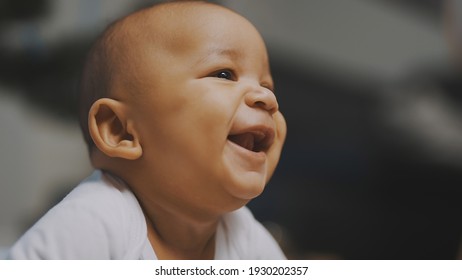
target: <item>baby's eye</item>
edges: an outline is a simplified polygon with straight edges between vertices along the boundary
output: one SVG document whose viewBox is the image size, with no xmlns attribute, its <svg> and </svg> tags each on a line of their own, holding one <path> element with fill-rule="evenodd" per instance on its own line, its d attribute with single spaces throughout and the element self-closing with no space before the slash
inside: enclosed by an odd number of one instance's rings
<svg viewBox="0 0 462 280">
<path fill-rule="evenodd" d="M 228 70 L 220 70 L 213 75 L 218 78 L 230 80 L 234 80 L 234 75 L 232 71 Z"/>
</svg>

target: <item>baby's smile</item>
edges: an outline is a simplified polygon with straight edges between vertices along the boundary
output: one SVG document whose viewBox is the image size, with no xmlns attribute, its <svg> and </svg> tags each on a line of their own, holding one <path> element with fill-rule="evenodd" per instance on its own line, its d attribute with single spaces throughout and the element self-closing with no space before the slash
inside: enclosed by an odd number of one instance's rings
<svg viewBox="0 0 462 280">
<path fill-rule="evenodd" d="M 234 168 L 245 172 L 253 171 L 265 177 L 268 161 L 268 152 L 272 146 L 275 140 L 275 125 L 273 120 L 269 113 L 259 108 L 251 108 L 251 112 L 243 111 L 239 113 L 237 118 L 235 119 L 227 137 L 227 154 L 233 163 Z"/>
<path fill-rule="evenodd" d="M 247 150 L 257 153 L 260 152 L 266 152 L 271 146 L 274 141 L 274 129 L 270 127 L 266 126 L 257 126 L 255 127 L 250 127 L 243 131 L 235 132 L 228 136 L 228 140 Z"/>
</svg>

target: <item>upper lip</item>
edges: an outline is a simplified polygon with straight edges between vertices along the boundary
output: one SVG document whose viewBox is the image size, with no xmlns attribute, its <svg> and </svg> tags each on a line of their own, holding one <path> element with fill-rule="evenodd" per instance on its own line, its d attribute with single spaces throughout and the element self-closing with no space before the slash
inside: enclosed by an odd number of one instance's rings
<svg viewBox="0 0 462 280">
<path fill-rule="evenodd" d="M 242 129 L 235 131 L 231 131 L 227 139 L 245 148 L 254 152 L 266 151 L 270 148 L 274 141 L 275 136 L 275 132 L 274 128 L 268 125 L 256 125 L 252 126 L 249 126 L 244 129 Z"/>
</svg>

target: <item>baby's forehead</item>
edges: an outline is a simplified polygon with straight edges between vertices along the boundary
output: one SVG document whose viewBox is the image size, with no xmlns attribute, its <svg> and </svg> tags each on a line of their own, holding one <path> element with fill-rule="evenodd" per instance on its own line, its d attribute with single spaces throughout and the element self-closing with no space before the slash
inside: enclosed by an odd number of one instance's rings
<svg viewBox="0 0 462 280">
<path fill-rule="evenodd" d="M 194 56 L 197 64 L 206 63 L 217 58 L 222 58 L 231 61 L 244 60 L 246 52 L 250 48 L 258 48 L 263 60 L 267 60 L 266 49 L 260 35 L 253 25 L 241 16 L 224 7 L 202 2 L 179 2 L 160 5 L 137 12 L 122 20 L 117 27 L 113 46 L 108 46 L 115 49 L 110 56 L 116 63 L 116 67 L 125 71 L 117 71 L 119 76 L 123 74 L 128 79 L 130 74 L 137 71 L 137 66 L 142 65 L 158 60 L 164 60 L 173 57 L 180 57 L 190 60 L 190 56 Z M 152 67 L 157 66 L 153 62 Z"/>
<path fill-rule="evenodd" d="M 220 26 L 219 22 L 229 22 L 237 28 L 255 29 L 249 21 L 240 15 L 225 7 L 205 2 L 193 1 L 182 1 L 180 2 L 169 2 L 154 6 L 129 15 L 124 21 L 123 25 L 125 34 L 135 34 L 140 38 L 149 38 L 156 42 L 172 41 L 176 42 L 183 37 L 189 37 L 198 35 L 205 30 L 209 30 L 209 26 Z M 218 32 L 226 32 L 226 30 L 222 30 Z"/>
<path fill-rule="evenodd" d="M 239 29 L 253 30 L 255 36 L 259 37 L 260 35 L 253 25 L 244 18 L 236 13 L 224 7 L 213 4 L 202 2 L 173 2 L 171 3 L 163 4 L 139 11 L 125 18 L 117 27 L 117 39 L 115 44 L 122 51 L 129 53 L 150 54 L 154 52 L 168 51 L 173 53 L 188 50 L 194 44 L 208 44 L 213 38 L 212 33 L 216 33 L 217 37 L 224 34 L 239 39 Z M 226 22 L 226 25 L 221 23 Z"/>
</svg>

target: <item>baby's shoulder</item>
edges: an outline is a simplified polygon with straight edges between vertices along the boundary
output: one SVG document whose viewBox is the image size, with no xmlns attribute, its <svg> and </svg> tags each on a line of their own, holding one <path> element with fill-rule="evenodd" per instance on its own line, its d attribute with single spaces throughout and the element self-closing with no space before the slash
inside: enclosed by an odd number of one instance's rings
<svg viewBox="0 0 462 280">
<path fill-rule="evenodd" d="M 92 175 L 83 181 L 70 192 L 57 206 L 57 208 L 69 208 L 81 213 L 83 210 L 92 212 L 93 214 L 102 215 L 108 214 L 114 211 L 117 212 L 124 212 L 123 208 L 137 205 L 136 197 L 123 185 L 111 180 L 100 171 L 96 170 Z"/>
<path fill-rule="evenodd" d="M 125 186 L 109 181 L 100 171 L 96 171 L 93 175 L 81 183 L 73 190 L 59 203 L 45 214 L 15 245 L 11 250 L 12 258 L 27 259 L 43 258 L 48 259 L 106 259 L 137 258 L 136 253 L 132 254 L 129 248 L 138 248 L 144 241 L 146 234 L 146 228 L 143 215 L 139 205 L 133 194 Z"/>
<path fill-rule="evenodd" d="M 135 234 L 136 237 L 146 235 L 146 227 L 143 213 L 140 205 L 134 194 L 130 190 L 128 186 L 121 180 L 114 176 L 97 170 L 88 178 L 80 184 L 70 193 L 65 197 L 55 211 L 67 212 L 70 216 L 74 217 L 82 215 L 85 219 L 85 221 L 103 226 L 108 235 L 121 235 L 125 239 L 133 239 Z"/>
</svg>

